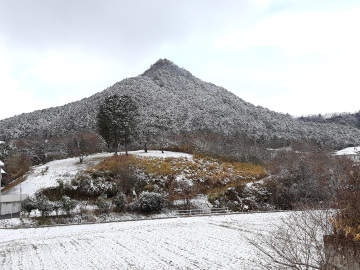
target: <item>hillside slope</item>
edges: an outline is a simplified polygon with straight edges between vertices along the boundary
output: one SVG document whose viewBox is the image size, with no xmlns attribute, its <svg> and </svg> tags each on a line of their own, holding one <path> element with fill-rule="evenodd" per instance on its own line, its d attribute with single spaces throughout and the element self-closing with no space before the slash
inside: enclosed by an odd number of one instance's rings
<svg viewBox="0 0 360 270">
<path fill-rule="evenodd" d="M 360 129 L 334 124 L 306 123 L 261 107 L 250 104 L 223 88 L 200 80 L 184 69 L 180 68 L 170 61 L 162 58 L 140 76 L 125 79 L 90 97 L 58 107 L 50 108 L 16 116 L 0 121 L 0 135 L 5 139 L 9 139 L 39 136 L 46 138 L 57 135 L 64 135 L 78 132 L 95 131 L 95 119 L 99 104 L 111 93 L 126 93 L 132 96 L 138 103 L 141 109 L 140 113 L 144 122 L 158 122 L 175 134 L 206 132 L 216 133 L 222 135 L 236 135 L 245 136 L 253 140 L 264 142 L 279 141 L 313 140 L 319 143 L 325 143 L 337 148 L 356 144 L 360 137 Z"/>
<path fill-rule="evenodd" d="M 355 127 L 359 129 L 360 129 L 360 111 L 353 113 L 336 113 L 328 115 L 323 115 L 319 114 L 317 115 L 303 116 L 298 119 L 305 122 L 328 123 L 335 123 L 347 126 Z"/>
<path fill-rule="evenodd" d="M 109 153 L 106 152 L 102 153 L 94 154 L 87 157 L 81 165 L 78 158 L 70 158 L 52 161 L 42 165 L 34 166 L 31 169 L 26 175 L 26 180 L 23 182 L 5 191 L 1 193 L 7 195 L 12 194 L 27 194 L 31 196 L 42 189 L 52 187 L 58 186 L 58 180 L 69 181 L 78 173 L 98 164 L 106 158 L 111 156 L 115 153 Z M 160 153 L 162 151 L 149 151 L 147 154 L 142 151 L 134 151 L 130 154 L 141 157 L 147 157 L 170 158 L 168 157 L 177 158 L 190 158 L 193 156 L 185 153 L 171 152 Z"/>
</svg>

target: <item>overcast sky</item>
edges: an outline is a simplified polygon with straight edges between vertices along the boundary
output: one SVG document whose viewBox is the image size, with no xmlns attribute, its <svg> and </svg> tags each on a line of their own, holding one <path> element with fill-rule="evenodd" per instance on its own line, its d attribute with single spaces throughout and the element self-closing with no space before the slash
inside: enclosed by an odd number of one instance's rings
<svg viewBox="0 0 360 270">
<path fill-rule="evenodd" d="M 354 112 L 360 110 L 360 1 L 342 0 L 200 0 L 189 1 L 157 0 L 70 0 L 0 0 L 0 119 L 31 111 L 65 104 L 92 95 L 123 79 L 141 74 L 160 58 L 166 58 L 189 71 L 196 77 L 223 87 L 245 100 L 272 110 L 297 116 L 310 114 L 338 112 Z"/>
</svg>

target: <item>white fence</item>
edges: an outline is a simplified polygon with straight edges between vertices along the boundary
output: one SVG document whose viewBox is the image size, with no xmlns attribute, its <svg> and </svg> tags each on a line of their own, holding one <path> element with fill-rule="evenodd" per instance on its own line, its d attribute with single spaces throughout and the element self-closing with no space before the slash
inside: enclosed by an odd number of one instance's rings
<svg viewBox="0 0 360 270">
<path fill-rule="evenodd" d="M 0 215 L 4 215 L 8 214 L 17 213 L 21 211 L 21 202 L 29 196 L 28 194 L 20 194 L 15 194 L 13 195 L 1 195 L 0 198 L 0 206 L 1 212 L 0 210 Z"/>
<path fill-rule="evenodd" d="M 177 210 L 177 215 L 180 216 L 185 216 L 202 215 L 206 215 L 221 214 L 225 214 L 230 213 L 229 209 L 227 208 L 211 208 L 207 209 L 195 209 L 181 210 Z"/>
</svg>

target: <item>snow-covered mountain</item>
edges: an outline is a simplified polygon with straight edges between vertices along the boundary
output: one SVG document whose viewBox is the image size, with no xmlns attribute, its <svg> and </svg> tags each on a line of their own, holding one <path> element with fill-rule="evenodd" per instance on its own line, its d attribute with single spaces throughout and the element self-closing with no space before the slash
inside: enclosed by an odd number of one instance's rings
<svg viewBox="0 0 360 270">
<path fill-rule="evenodd" d="M 241 135 L 261 142 L 278 141 L 314 140 L 319 143 L 326 143 L 336 147 L 341 147 L 358 144 L 360 137 L 360 130 L 355 128 L 335 124 L 307 123 L 294 119 L 289 116 L 271 111 L 265 108 L 253 105 L 245 101 L 223 88 L 197 78 L 186 70 L 165 59 L 160 59 L 142 74 L 136 77 L 125 79 L 90 97 L 61 106 L 19 115 L 0 121 L 0 135 L 6 139 L 40 136 L 44 138 L 55 136 L 87 131 L 95 131 L 97 110 L 99 105 L 111 93 L 126 93 L 132 96 L 138 103 L 141 109 L 140 114 L 145 121 L 152 122 L 160 121 L 173 133 L 182 134 L 204 132 L 210 132 L 222 135 Z"/>
</svg>

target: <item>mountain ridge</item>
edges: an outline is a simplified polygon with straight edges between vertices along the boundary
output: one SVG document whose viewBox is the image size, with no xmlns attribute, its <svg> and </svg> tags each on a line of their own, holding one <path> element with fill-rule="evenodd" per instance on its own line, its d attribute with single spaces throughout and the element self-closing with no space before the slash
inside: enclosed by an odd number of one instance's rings
<svg viewBox="0 0 360 270">
<path fill-rule="evenodd" d="M 321 144 L 328 144 L 336 148 L 357 144 L 360 137 L 360 130 L 354 128 L 332 124 L 306 123 L 290 117 L 247 102 L 224 88 L 198 79 L 188 71 L 179 67 L 167 59 L 160 59 L 141 75 L 121 80 L 108 88 L 89 97 L 60 106 L 36 111 L 0 120 L 0 136 L 7 140 L 28 137 L 39 137 L 44 138 L 82 132 L 96 132 L 96 114 L 99 106 L 107 96 L 114 93 L 131 95 L 139 105 L 141 116 L 145 124 L 153 122 L 160 118 L 166 118 L 167 122 L 162 124 L 173 134 L 213 133 L 225 136 L 245 136 L 252 140 L 259 142 L 281 141 L 286 142 L 305 140 L 311 140 Z"/>
</svg>

